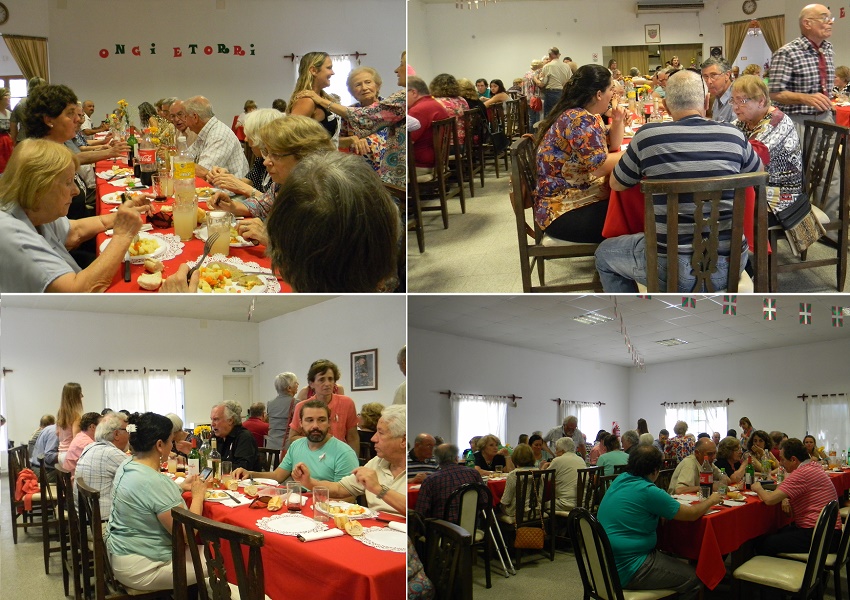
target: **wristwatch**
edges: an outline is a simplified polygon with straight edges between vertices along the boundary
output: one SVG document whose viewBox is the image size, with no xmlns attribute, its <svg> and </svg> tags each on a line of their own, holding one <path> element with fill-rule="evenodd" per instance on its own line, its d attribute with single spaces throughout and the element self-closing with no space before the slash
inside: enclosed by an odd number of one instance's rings
<svg viewBox="0 0 850 600">
<path fill-rule="evenodd" d="M 382 499 L 387 493 L 391 489 L 386 485 L 381 485 L 381 491 L 376 495 L 377 499 Z"/>
</svg>

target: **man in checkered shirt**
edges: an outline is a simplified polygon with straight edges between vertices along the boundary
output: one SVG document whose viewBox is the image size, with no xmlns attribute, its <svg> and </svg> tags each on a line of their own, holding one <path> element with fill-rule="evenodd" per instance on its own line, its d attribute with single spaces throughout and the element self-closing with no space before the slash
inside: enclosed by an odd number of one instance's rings
<svg viewBox="0 0 850 600">
<path fill-rule="evenodd" d="M 769 91 L 772 102 L 793 121 L 801 142 L 804 138 L 804 121 L 810 120 L 834 123 L 834 115 L 830 97 L 835 72 L 833 47 L 829 41 L 834 19 L 828 7 L 818 4 L 804 6 L 799 17 L 801 35 L 776 51 L 771 58 L 769 74 Z M 833 219 L 838 216 L 839 192 L 839 169 L 835 169 L 825 209 L 828 216 Z M 831 231 L 827 235 L 835 241 L 837 232 Z"/>
<path fill-rule="evenodd" d="M 480 474 L 474 469 L 457 463 L 458 457 L 458 447 L 453 444 L 442 444 L 435 449 L 434 454 L 438 464 L 438 470 L 429 476 L 423 481 L 416 501 L 415 510 L 424 518 L 444 518 L 444 510 L 446 502 L 452 492 L 464 484 L 482 482 Z M 457 522 L 459 503 L 455 503 L 450 509 L 448 516 L 449 522 Z"/>
<path fill-rule="evenodd" d="M 111 512 L 113 479 L 118 467 L 130 458 L 126 453 L 130 437 L 127 431 L 127 417 L 120 413 L 110 413 L 102 418 L 95 431 L 95 441 L 85 447 L 77 462 L 74 485 L 74 500 L 77 501 L 76 482 L 82 480 L 90 487 L 100 491 L 100 499 L 101 519 L 107 520 Z"/>
<path fill-rule="evenodd" d="M 196 169 L 196 176 L 204 178 L 213 167 L 221 167 L 238 178 L 245 177 L 249 167 L 244 152 L 238 139 L 231 129 L 215 117 L 209 100 L 202 96 L 195 96 L 183 101 L 183 109 L 185 113 L 185 122 L 188 128 L 199 136 L 189 148 L 189 152 L 195 157 Z"/>
</svg>

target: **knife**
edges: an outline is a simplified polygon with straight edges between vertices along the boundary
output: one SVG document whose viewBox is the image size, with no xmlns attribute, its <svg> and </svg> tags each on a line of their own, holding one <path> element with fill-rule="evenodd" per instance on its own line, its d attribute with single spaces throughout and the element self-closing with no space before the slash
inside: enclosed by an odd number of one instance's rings
<svg viewBox="0 0 850 600">
<path fill-rule="evenodd" d="M 130 261 L 130 255 L 129 250 L 125 253 L 124 262 L 124 278 L 123 276 L 125 282 L 131 282 Z"/>
<path fill-rule="evenodd" d="M 238 498 L 234 496 L 230 493 L 226 491 L 223 492 L 232 500 L 238 504 L 241 504 L 241 502 Z"/>
</svg>

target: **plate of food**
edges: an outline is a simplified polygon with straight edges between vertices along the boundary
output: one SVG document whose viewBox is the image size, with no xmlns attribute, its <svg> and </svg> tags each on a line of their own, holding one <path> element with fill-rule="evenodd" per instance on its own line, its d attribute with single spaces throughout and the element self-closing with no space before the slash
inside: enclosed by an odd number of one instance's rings
<svg viewBox="0 0 850 600">
<path fill-rule="evenodd" d="M 139 192 L 113 192 L 105 194 L 101 197 L 101 201 L 105 204 L 112 205 L 121 205 L 124 201 L 124 195 L 127 195 L 128 199 L 132 196 L 139 197 L 144 197 L 144 194 Z"/>
<path fill-rule="evenodd" d="M 255 244 L 239 235 L 235 227 L 230 227 L 230 247 L 250 247 L 255 245 Z M 206 241 L 208 236 L 207 225 L 203 225 L 193 232 L 196 238 Z"/>
<path fill-rule="evenodd" d="M 253 485 L 268 485 L 275 486 L 282 485 L 275 480 L 268 478 L 253 478 Z M 251 479 L 244 479 L 239 481 L 238 485 L 241 487 L 245 487 L 251 484 Z"/>
<path fill-rule="evenodd" d="M 354 519 L 375 518 L 378 514 L 368 508 L 359 505 L 341 501 L 329 501 L 327 508 L 320 504 L 315 506 L 316 510 L 322 513 L 331 516 L 341 515 L 346 516 L 350 519 Z"/>
<path fill-rule="evenodd" d="M 327 530 L 328 526 L 323 523 L 315 522 L 312 518 L 296 513 L 285 513 L 262 518 L 256 522 L 257 527 L 262 530 L 279 534 L 293 536 Z"/>
<path fill-rule="evenodd" d="M 206 264 L 199 269 L 200 274 L 199 281 L 198 293 L 242 293 L 255 294 L 265 292 L 268 284 L 265 278 L 257 274 L 246 274 L 239 268 L 233 265 L 218 261 L 214 261 Z M 264 277 L 271 277 L 270 274 Z"/>
<path fill-rule="evenodd" d="M 124 178 L 117 178 L 108 182 L 115 187 L 125 187 L 129 189 L 136 188 L 144 188 L 148 187 L 142 184 L 140 179 L 131 176 Z"/>
<path fill-rule="evenodd" d="M 111 170 L 104 171 L 96 173 L 97 177 L 108 180 L 113 179 L 125 178 L 133 175 L 133 168 L 119 167 L 115 164 Z"/>
<path fill-rule="evenodd" d="M 219 188 L 213 187 L 201 187 L 196 189 L 196 196 L 201 200 L 205 201 L 212 197 L 216 192 L 223 192 L 227 194 L 232 197 L 236 195 L 235 193 L 227 190 L 223 190 Z"/>
<path fill-rule="evenodd" d="M 230 498 L 224 491 L 216 490 L 207 490 L 205 493 L 205 501 L 214 502 L 221 502 Z"/>
<path fill-rule="evenodd" d="M 140 232 L 136 241 L 132 242 L 128 250 L 130 257 L 131 263 L 142 263 L 149 258 L 155 258 L 163 253 L 165 247 L 158 238 L 151 234 L 144 232 Z M 110 236 L 99 246 L 102 253 L 112 239 Z"/>
</svg>

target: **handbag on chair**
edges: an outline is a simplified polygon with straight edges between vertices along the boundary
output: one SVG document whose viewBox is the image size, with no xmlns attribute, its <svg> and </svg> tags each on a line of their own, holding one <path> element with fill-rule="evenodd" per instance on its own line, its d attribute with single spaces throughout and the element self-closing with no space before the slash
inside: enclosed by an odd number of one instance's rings
<svg viewBox="0 0 850 600">
<path fill-rule="evenodd" d="M 536 96 L 531 96 L 528 101 L 529 108 L 535 112 L 539 112 L 542 110 L 543 106 L 542 100 Z"/>
<path fill-rule="evenodd" d="M 542 511 L 542 506 L 540 506 L 540 527 L 516 527 L 516 536 L 514 544 L 514 548 L 531 549 L 543 549 L 544 545 L 545 535 Z M 532 484 L 533 492 L 536 499 L 538 496 L 538 491 L 537 480 L 532 478 Z"/>
<path fill-rule="evenodd" d="M 507 149 L 510 144 L 510 142 L 505 132 L 497 125 L 488 124 L 488 129 L 492 146 L 495 154 L 498 155 Z"/>
</svg>

